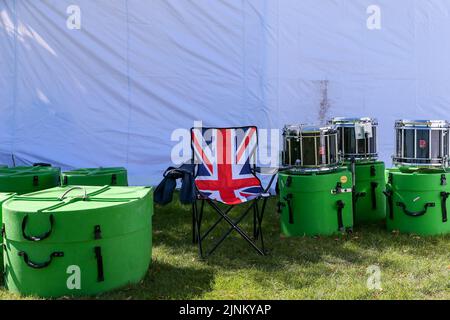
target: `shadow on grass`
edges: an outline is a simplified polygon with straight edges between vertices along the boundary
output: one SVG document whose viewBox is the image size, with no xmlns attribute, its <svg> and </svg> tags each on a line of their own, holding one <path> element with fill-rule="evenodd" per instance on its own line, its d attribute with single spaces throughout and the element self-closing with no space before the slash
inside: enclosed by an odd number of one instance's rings
<svg viewBox="0 0 450 320">
<path fill-rule="evenodd" d="M 211 285 L 213 281 L 213 271 L 203 268 L 187 267 L 176 266 L 158 261 L 154 259 L 150 268 L 144 279 L 138 284 L 131 285 L 113 292 L 98 296 L 99 299 L 134 299 L 138 300 L 159 299 L 176 299 L 180 300 L 191 299 L 199 299 L 204 293 L 212 290 Z"/>
</svg>

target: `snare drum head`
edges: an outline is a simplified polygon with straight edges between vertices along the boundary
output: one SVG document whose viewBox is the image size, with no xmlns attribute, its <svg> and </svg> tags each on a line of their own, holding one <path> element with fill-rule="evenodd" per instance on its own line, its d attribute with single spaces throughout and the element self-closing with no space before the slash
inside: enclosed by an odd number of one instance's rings
<svg viewBox="0 0 450 320">
<path fill-rule="evenodd" d="M 336 117 L 329 121 L 329 123 L 338 126 L 336 127 L 345 126 L 354 126 L 357 124 L 370 124 L 374 126 L 378 126 L 378 122 L 377 119 L 368 117 L 361 117 L 359 118 L 355 117 Z"/>
<path fill-rule="evenodd" d="M 301 130 L 301 127 L 304 126 L 300 124 L 298 125 L 285 125 L 283 131 L 283 135 L 286 136 L 297 136 L 300 134 Z"/>
<path fill-rule="evenodd" d="M 398 128 L 403 127 L 434 128 L 450 128 L 450 124 L 448 121 L 444 120 L 396 120 L 395 123 L 395 127 Z"/>
</svg>

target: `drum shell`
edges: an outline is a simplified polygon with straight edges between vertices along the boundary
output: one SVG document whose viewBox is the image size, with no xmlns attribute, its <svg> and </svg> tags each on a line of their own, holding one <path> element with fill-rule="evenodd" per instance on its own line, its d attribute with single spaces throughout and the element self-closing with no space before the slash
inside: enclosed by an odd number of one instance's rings
<svg viewBox="0 0 450 320">
<path fill-rule="evenodd" d="M 71 194 L 74 198 L 66 198 L 62 202 L 55 200 L 71 187 L 60 187 L 18 197 L 14 197 L 5 202 L 3 208 L 3 221 L 5 228 L 5 243 L 4 262 L 6 274 L 5 282 L 9 290 L 25 295 L 34 295 L 42 297 L 79 296 L 93 295 L 139 281 L 145 274 L 151 258 L 151 239 L 153 204 L 152 189 L 141 187 L 85 187 L 88 193 L 104 190 L 101 194 L 91 196 L 88 201 L 83 201 L 78 197 L 84 193 L 80 190 Z M 65 285 L 68 278 L 67 268 L 74 265 L 81 269 L 81 289 L 71 290 Z M 24 251 L 32 262 L 39 263 L 47 262 L 53 252 L 63 252 L 65 256 L 53 258 L 47 267 L 40 269 L 31 268 L 19 253 Z M 98 281 L 99 271 L 95 250 L 98 246 L 101 250 L 104 277 L 104 281 Z M 40 241 L 31 241 L 24 236 L 42 235 L 51 230 L 50 236 Z M 64 204 L 57 209 L 44 209 L 56 204 Z M 52 227 L 49 217 L 53 216 L 54 222 Z M 24 227 L 24 217 L 27 221 Z M 28 204 L 25 199 L 30 199 Z"/>
<path fill-rule="evenodd" d="M 117 167 L 119 168 L 92 168 L 80 169 L 64 172 L 62 174 L 62 185 L 69 185 L 92 186 L 102 186 L 106 185 L 121 186 L 128 186 L 127 171 L 125 168 Z"/>
<path fill-rule="evenodd" d="M 294 135 L 292 131 L 286 132 L 286 128 L 283 137 L 283 145 L 282 162 L 283 166 L 288 167 L 294 166 L 294 167 L 313 170 L 328 169 L 335 169 L 341 164 L 338 152 L 338 134 L 336 130 L 330 129 L 319 132 L 302 131 L 299 129 L 298 135 Z M 300 159 L 300 164 L 295 161 Z"/>
<path fill-rule="evenodd" d="M 341 150 L 343 158 L 347 160 L 355 159 L 359 160 L 363 160 L 376 159 L 378 155 L 377 152 L 377 143 L 378 129 L 377 125 L 373 124 L 372 127 L 372 138 L 356 139 L 355 127 L 348 124 L 345 125 L 341 124 L 337 124 L 337 129 L 339 133 L 339 150 Z M 368 152 L 362 152 L 362 150 L 366 151 Z"/>
<path fill-rule="evenodd" d="M 450 173 L 423 173 L 417 172 L 409 173 L 405 173 L 398 170 L 389 170 L 389 175 L 387 187 L 387 191 L 392 192 L 392 199 L 387 204 L 387 228 L 390 232 L 396 230 L 402 233 L 411 233 L 426 236 L 446 234 L 450 233 L 450 221 L 444 222 L 442 208 L 443 204 L 441 192 L 450 192 L 450 188 L 449 184 L 442 184 L 442 179 L 443 175 L 450 183 Z M 418 212 L 424 209 L 426 203 L 433 203 L 435 207 L 428 207 L 425 214 L 418 216 L 413 216 L 407 215 L 403 209 L 398 205 L 400 202 L 405 204 L 408 211 L 414 212 Z M 450 201 L 447 201 L 446 206 L 448 211 L 450 208 Z"/>
<path fill-rule="evenodd" d="M 286 236 L 315 236 L 317 235 L 326 236 L 340 233 L 339 228 L 337 210 L 337 201 L 342 200 L 345 205 L 342 212 L 343 224 L 345 228 L 353 228 L 352 200 L 352 192 L 333 194 L 331 192 L 341 180 L 346 182 L 342 184 L 342 188 L 352 188 L 351 173 L 347 170 L 341 169 L 330 173 L 319 173 L 295 175 L 283 173 L 279 173 L 280 201 L 283 203 L 281 215 L 281 232 Z M 292 195 L 293 225 L 289 221 L 289 209 L 284 198 L 289 195 Z M 288 179 L 292 181 L 290 186 L 285 186 Z"/>
<path fill-rule="evenodd" d="M 356 194 L 364 193 L 364 196 L 357 197 L 355 204 L 355 212 L 354 216 L 355 220 L 355 224 L 360 223 L 364 223 L 380 221 L 384 220 L 386 216 L 386 198 L 383 192 L 385 189 L 386 182 L 385 175 L 385 162 L 377 161 L 375 162 L 368 162 L 362 163 L 360 162 L 355 164 L 355 188 Z M 373 202 L 372 188 L 374 188 L 375 201 Z M 373 183 L 375 187 L 371 187 Z"/>
<path fill-rule="evenodd" d="M 432 127 L 423 125 L 407 126 L 396 124 L 395 130 L 396 140 L 396 145 L 394 159 L 394 163 L 398 166 L 421 167 L 448 167 L 449 149 L 449 127 Z"/>
<path fill-rule="evenodd" d="M 23 194 L 52 188 L 60 185 L 60 168 L 52 167 L 17 167 L 13 168 L 0 168 L 0 192 Z"/>
</svg>

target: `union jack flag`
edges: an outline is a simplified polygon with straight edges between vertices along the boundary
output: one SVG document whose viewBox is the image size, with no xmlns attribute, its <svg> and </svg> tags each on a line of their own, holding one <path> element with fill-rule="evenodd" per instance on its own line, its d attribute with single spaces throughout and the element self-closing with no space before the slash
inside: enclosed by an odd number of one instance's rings
<svg viewBox="0 0 450 320">
<path fill-rule="evenodd" d="M 239 204 L 257 198 L 263 191 L 260 180 L 253 174 L 252 167 L 257 146 L 257 131 L 256 127 L 245 127 L 243 128 L 227 128 L 223 129 L 209 128 L 195 128 L 191 130 L 192 140 L 192 146 L 194 153 L 195 160 L 198 166 L 195 182 L 197 188 L 201 195 L 207 198 L 231 205 Z"/>
</svg>

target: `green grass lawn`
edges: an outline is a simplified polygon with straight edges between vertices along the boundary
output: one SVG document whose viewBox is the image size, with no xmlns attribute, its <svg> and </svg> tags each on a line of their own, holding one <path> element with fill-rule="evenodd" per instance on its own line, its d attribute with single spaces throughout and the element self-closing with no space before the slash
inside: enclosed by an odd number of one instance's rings
<svg viewBox="0 0 450 320">
<path fill-rule="evenodd" d="M 284 238 L 280 236 L 279 218 L 275 210 L 276 199 L 272 199 L 265 216 L 264 227 L 266 244 L 270 251 L 269 256 L 261 257 L 235 233 L 210 257 L 204 262 L 197 257 L 197 247 L 191 244 L 191 222 L 190 207 L 180 205 L 176 201 L 172 206 L 156 207 L 154 219 L 153 248 L 153 262 L 145 279 L 139 284 L 99 296 L 98 299 L 450 299 L 450 235 L 426 238 L 410 235 L 401 235 L 387 232 L 382 224 L 356 228 L 353 234 L 345 237 L 310 238 Z M 377 265 L 381 270 L 381 290 L 369 290 L 366 284 L 368 276 L 367 267 Z M 0 299 L 20 299 L 0 288 Z M 216 218 L 215 212 L 206 212 L 209 222 Z M 250 220 L 244 226 L 251 227 Z"/>
</svg>

